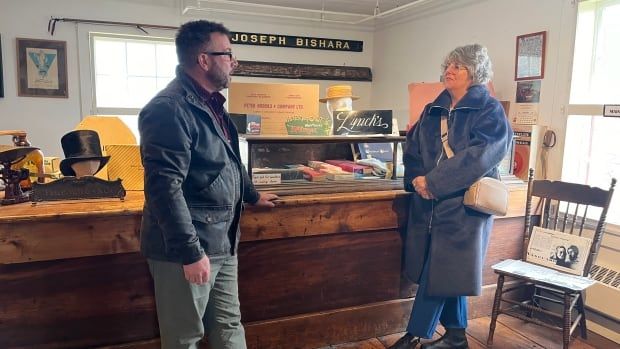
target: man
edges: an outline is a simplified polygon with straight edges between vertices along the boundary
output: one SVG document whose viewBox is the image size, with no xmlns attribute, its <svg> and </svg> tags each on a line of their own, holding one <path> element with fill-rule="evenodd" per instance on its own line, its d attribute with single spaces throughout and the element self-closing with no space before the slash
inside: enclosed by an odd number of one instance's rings
<svg viewBox="0 0 620 349">
<path fill-rule="evenodd" d="M 186 23 L 180 27 L 175 40 L 179 63 L 174 80 L 145 106 L 139 117 L 142 162 L 145 170 L 145 202 L 141 232 L 141 251 L 147 257 L 150 270 L 153 277 L 162 348 L 195 348 L 206 331 L 211 349 L 238 349 L 247 347 L 240 315 L 237 282 L 237 248 L 239 240 L 239 223 L 243 201 L 259 206 L 273 207 L 276 195 L 258 193 L 253 186 L 240 159 L 238 135 L 224 107 L 225 97 L 218 92 L 229 86 L 231 73 L 238 63 L 232 54 L 229 31 L 221 24 L 200 20 Z"/>
<path fill-rule="evenodd" d="M 570 263 L 566 260 L 566 250 L 565 246 L 559 245 L 557 246 L 556 247 L 555 260 L 555 264 L 559 266 L 565 267 L 569 267 Z"/>
</svg>

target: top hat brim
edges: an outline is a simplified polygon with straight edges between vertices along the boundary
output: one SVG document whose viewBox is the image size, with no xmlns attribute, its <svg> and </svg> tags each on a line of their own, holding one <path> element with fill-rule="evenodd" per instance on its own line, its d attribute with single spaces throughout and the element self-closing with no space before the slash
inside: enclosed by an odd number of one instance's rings
<svg viewBox="0 0 620 349">
<path fill-rule="evenodd" d="M 350 98 L 353 100 L 356 100 L 360 98 L 359 96 L 347 95 L 349 96 L 345 96 L 329 97 L 321 98 L 320 97 L 319 102 L 324 103 L 328 102 L 326 101 L 332 99 L 345 98 L 349 97 Z"/>
<path fill-rule="evenodd" d="M 63 159 L 60 163 L 60 169 L 61 173 L 65 176 L 76 176 L 75 172 L 72 168 L 71 165 L 78 162 L 82 161 L 93 160 L 99 160 L 100 162 L 99 168 L 97 170 L 93 175 L 97 173 L 109 162 L 110 156 L 87 156 L 83 157 L 75 157 Z"/>
</svg>

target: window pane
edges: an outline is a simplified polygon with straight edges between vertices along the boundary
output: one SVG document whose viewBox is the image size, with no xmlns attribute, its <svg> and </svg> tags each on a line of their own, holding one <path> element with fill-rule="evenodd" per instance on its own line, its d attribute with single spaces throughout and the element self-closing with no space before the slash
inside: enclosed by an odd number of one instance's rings
<svg viewBox="0 0 620 349">
<path fill-rule="evenodd" d="M 617 44 L 620 37 L 620 1 L 608 1 L 606 2 L 581 2 L 579 6 L 573 64 L 573 68 L 570 99 L 570 104 L 594 104 L 617 103 L 620 99 L 620 91 L 617 87 L 617 82 L 620 78 L 620 65 L 616 62 L 620 62 L 620 45 Z"/>
<path fill-rule="evenodd" d="M 155 44 L 151 43 L 145 43 L 127 42 L 127 72 L 129 76 L 155 76 L 156 72 L 156 67 Z"/>
<path fill-rule="evenodd" d="M 603 104 L 620 104 L 620 89 L 616 88 L 620 77 L 620 46 L 617 41 L 620 36 L 620 0 L 607 0 L 605 1 L 580 1 L 579 6 L 575 42 L 570 100 L 570 105 L 583 104 L 591 104 L 603 108 Z M 586 184 L 607 189 L 612 177 L 620 178 L 620 124 L 620 120 L 612 118 L 605 118 L 600 115 L 569 115 L 567 125 L 562 174 L 562 180 Z M 608 213 L 608 223 L 620 224 L 620 195 L 615 195 Z M 588 216 L 594 219 L 595 212 L 589 212 Z"/>
<path fill-rule="evenodd" d="M 156 93 L 167 85 L 175 77 L 176 56 L 174 42 L 171 40 L 134 37 L 99 34 L 93 34 L 95 77 L 95 111 L 99 108 L 133 108 L 142 108 Z"/>
<path fill-rule="evenodd" d="M 174 77 L 167 77 L 165 78 L 158 78 L 157 81 L 157 87 L 156 87 L 158 91 L 164 88 L 171 82 Z"/>
<path fill-rule="evenodd" d="M 128 77 L 128 86 L 130 97 L 130 102 L 128 107 L 136 108 L 140 108 L 147 104 L 150 99 L 154 97 L 158 90 L 156 84 L 156 79 L 149 77 Z"/>
<path fill-rule="evenodd" d="M 178 62 L 174 45 L 170 44 L 162 45 L 164 44 L 159 44 L 156 46 L 157 64 L 157 75 L 160 77 L 175 77 L 175 68 Z"/>
<path fill-rule="evenodd" d="M 127 89 L 126 80 L 124 77 L 114 76 L 96 76 L 96 86 L 97 84 L 96 95 L 97 105 L 100 107 L 127 107 L 125 99 L 128 93 Z"/>
<path fill-rule="evenodd" d="M 620 137 L 616 136 L 620 133 L 620 120 L 612 118 L 605 118 L 598 116 L 592 116 L 570 115 L 568 121 L 562 175 L 562 180 L 570 182 L 582 183 L 602 188 L 608 189 L 612 178 L 620 178 Z M 608 222 L 614 224 L 620 224 L 620 195 L 614 195 L 608 214 Z M 587 216 L 594 218 L 597 212 L 592 210 Z"/>
<path fill-rule="evenodd" d="M 590 81 L 593 47 L 594 25 L 594 11 L 580 11 L 578 15 L 574 53 L 572 78 L 570 99 L 570 103 L 575 104 L 589 104 L 590 96 Z"/>
<path fill-rule="evenodd" d="M 126 75 L 126 59 L 125 42 L 117 42 L 105 40 L 97 40 L 94 42 L 95 54 L 95 71 L 97 75 Z"/>
<path fill-rule="evenodd" d="M 620 76 L 620 45 L 617 44 L 620 42 L 620 4 L 606 7 L 602 12 L 599 28 L 595 60 L 591 94 L 592 104 L 617 103 L 620 99 L 620 90 L 617 86 Z"/>
</svg>

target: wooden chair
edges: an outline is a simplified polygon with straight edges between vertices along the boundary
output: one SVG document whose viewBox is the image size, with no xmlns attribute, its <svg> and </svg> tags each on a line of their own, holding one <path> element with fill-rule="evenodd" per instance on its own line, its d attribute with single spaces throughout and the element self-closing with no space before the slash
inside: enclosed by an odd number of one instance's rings
<svg viewBox="0 0 620 349">
<path fill-rule="evenodd" d="M 604 230 L 606 216 L 617 179 L 612 179 L 609 191 L 584 185 L 557 181 L 533 180 L 533 170 L 530 169 L 527 194 L 522 261 L 505 261 L 514 267 L 509 271 L 499 266 L 502 262 L 494 266 L 498 278 L 487 342 L 488 348 L 492 348 L 495 328 L 498 315 L 503 314 L 515 317 L 525 321 L 562 331 L 563 335 L 563 348 L 567 349 L 573 332 L 579 325 L 582 338 L 587 339 L 587 332 L 584 305 L 584 290 L 594 282 L 587 278 L 597 256 Z M 581 286 L 567 282 L 552 282 L 541 275 L 553 271 L 545 267 L 525 262 L 528 246 L 534 225 L 566 233 L 582 235 L 588 221 L 586 214 L 589 207 L 598 207 L 602 210 L 594 229 L 591 246 L 588 252 L 583 274 L 579 276 L 562 273 L 554 274 L 561 278 L 582 282 Z M 506 276 L 516 281 L 514 286 L 504 289 L 504 283 Z M 536 212 L 532 212 L 533 202 L 537 202 Z M 557 312 L 560 305 L 563 312 Z M 572 316 L 575 309 L 577 316 Z M 501 308 L 502 303 L 507 306 Z"/>
</svg>

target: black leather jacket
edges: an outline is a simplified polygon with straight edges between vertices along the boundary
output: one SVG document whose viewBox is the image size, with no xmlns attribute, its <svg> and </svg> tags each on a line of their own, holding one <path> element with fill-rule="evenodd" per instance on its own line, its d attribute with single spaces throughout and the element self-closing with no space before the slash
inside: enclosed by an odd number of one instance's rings
<svg viewBox="0 0 620 349">
<path fill-rule="evenodd" d="M 231 141 L 227 140 L 211 111 L 198 96 L 190 78 L 178 66 L 177 77 L 142 109 L 139 116 L 139 123 L 141 155 L 145 173 L 144 195 L 145 199 L 141 230 L 141 251 L 147 258 L 187 264 L 198 261 L 205 253 L 210 256 L 235 255 L 239 240 L 239 222 L 243 200 L 254 204 L 260 196 L 253 186 L 240 159 L 238 135 L 232 122 L 228 122 Z M 230 121 L 226 112 L 224 118 Z"/>
</svg>

